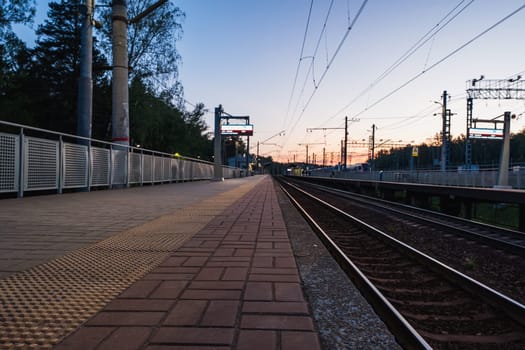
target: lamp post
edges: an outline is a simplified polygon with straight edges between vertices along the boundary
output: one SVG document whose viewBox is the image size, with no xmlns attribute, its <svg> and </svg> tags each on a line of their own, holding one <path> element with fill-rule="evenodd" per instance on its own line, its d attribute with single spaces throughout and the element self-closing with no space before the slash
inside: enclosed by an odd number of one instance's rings
<svg viewBox="0 0 525 350">
<path fill-rule="evenodd" d="M 256 163 L 257 169 L 259 165 L 259 145 L 262 145 L 267 144 L 266 142 L 276 137 L 285 135 L 285 130 L 282 130 L 277 133 L 264 140 L 259 142 L 258 140 L 257 144 L 257 148 Z M 279 146 L 276 144 L 271 144 L 269 145 L 274 145 Z"/>
</svg>

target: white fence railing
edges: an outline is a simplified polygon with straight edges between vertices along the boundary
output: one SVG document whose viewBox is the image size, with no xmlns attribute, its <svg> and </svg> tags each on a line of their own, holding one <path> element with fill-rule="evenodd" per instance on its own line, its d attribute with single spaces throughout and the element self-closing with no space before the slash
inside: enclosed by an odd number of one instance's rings
<svg viewBox="0 0 525 350">
<path fill-rule="evenodd" d="M 16 192 L 20 198 L 26 191 L 55 190 L 60 194 L 65 189 L 104 187 L 110 187 L 176 182 L 213 179 L 214 163 L 186 157 L 174 157 L 170 154 L 92 139 L 83 138 L 72 135 L 45 130 L 8 122 L 0 121 L 0 129 L 8 129 L 7 133 L 0 131 L 0 193 Z M 223 166 L 223 178 L 242 177 L 241 169 Z"/>
<path fill-rule="evenodd" d="M 486 170 L 466 171 L 449 171 L 445 172 L 416 170 L 412 171 L 376 171 L 372 172 L 368 171 L 363 172 L 355 171 L 335 171 L 325 168 L 319 168 L 311 171 L 308 175 L 313 176 L 333 177 L 360 180 L 380 181 L 410 183 L 415 183 L 450 186 L 475 187 L 493 187 L 497 185 L 498 177 L 498 171 L 493 169 Z M 525 168 L 521 167 L 515 167 L 509 171 L 508 178 L 508 186 L 517 189 L 525 189 Z"/>
</svg>

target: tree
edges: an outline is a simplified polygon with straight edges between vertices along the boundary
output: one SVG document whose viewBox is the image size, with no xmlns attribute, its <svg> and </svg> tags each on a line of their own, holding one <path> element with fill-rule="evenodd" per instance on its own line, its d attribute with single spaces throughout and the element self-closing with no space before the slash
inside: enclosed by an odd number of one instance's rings
<svg viewBox="0 0 525 350">
<path fill-rule="evenodd" d="M 32 84 L 31 90 L 36 102 L 39 106 L 39 125 L 49 129 L 76 134 L 78 84 L 80 56 L 80 37 L 81 19 L 78 11 L 81 0 L 62 0 L 58 2 L 49 3 L 48 19 L 37 28 L 37 45 L 33 51 Z M 108 85 L 106 71 L 95 70 L 93 76 L 94 84 L 94 90 Z M 95 48 L 93 52 L 94 67 L 107 66 L 106 59 L 101 55 L 100 51 Z"/>
<path fill-rule="evenodd" d="M 7 38 L 11 37 L 12 33 L 11 23 L 17 23 L 26 24 L 32 21 L 35 14 L 35 0 L 0 0 L 0 44 Z"/>
<path fill-rule="evenodd" d="M 159 94 L 169 92 L 172 99 L 182 94 L 182 88 L 178 81 L 178 65 L 180 58 L 176 48 L 176 42 L 182 37 L 182 22 L 185 17 L 184 13 L 170 2 L 166 2 L 151 13 L 144 17 L 139 21 L 128 26 L 128 58 L 130 69 L 130 81 L 138 78 Z M 111 58 L 111 8 L 103 9 L 104 23 L 104 36 L 101 40 L 106 54 Z M 128 17 L 130 21 L 158 0 L 127 0 Z"/>
<path fill-rule="evenodd" d="M 12 30 L 12 24 L 16 23 L 23 24 L 31 23 L 35 13 L 34 0 L 0 0 L 0 105 L 3 112 L 3 118 L 12 119 L 11 111 L 17 108 L 13 108 L 14 100 L 20 97 L 19 94 L 12 94 L 13 90 L 19 92 L 20 81 L 22 77 L 18 76 L 19 73 L 23 75 L 25 66 L 28 61 L 27 48 L 24 43 L 20 40 Z"/>
</svg>

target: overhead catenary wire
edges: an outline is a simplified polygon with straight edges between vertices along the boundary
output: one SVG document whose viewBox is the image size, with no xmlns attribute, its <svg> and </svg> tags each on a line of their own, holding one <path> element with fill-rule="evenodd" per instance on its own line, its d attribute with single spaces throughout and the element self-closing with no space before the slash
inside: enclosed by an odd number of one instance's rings
<svg viewBox="0 0 525 350">
<path fill-rule="evenodd" d="M 306 58 L 311 59 L 311 61 L 304 79 L 300 93 L 298 99 L 297 97 L 297 102 L 292 113 L 292 115 L 296 113 L 296 111 L 304 93 L 306 85 L 309 80 L 310 73 L 312 73 L 312 78 L 314 82 L 314 86 L 316 85 L 315 81 L 314 66 L 316 56 L 325 31 L 327 26 L 328 20 L 331 14 L 332 8 L 333 8 L 334 0 L 332 0 L 328 8 L 321 31 L 317 40 L 314 51 L 312 56 L 305 56 L 301 58 L 305 59 Z"/>
<path fill-rule="evenodd" d="M 352 105 L 369 91 L 388 76 L 430 40 L 434 38 L 442 30 L 454 20 L 474 2 L 474 0 L 472 0 L 456 12 L 456 11 L 466 0 L 461 0 L 458 4 L 443 17 L 429 30 L 420 38 L 407 50 L 393 63 L 384 71 L 367 87 L 362 91 L 348 103 L 327 119 L 324 124 L 334 118 Z M 446 22 L 442 24 L 445 20 Z"/>
<path fill-rule="evenodd" d="M 369 0 L 364 0 L 349 26 L 347 28 L 343 36 L 327 65 L 320 78 L 311 94 L 303 108 L 300 114 L 291 128 L 289 133 L 292 133 L 304 114 L 323 80 L 341 49 L 347 38 L 352 29 L 354 28 L 355 24 L 361 15 L 368 1 Z"/>
<path fill-rule="evenodd" d="M 288 102 L 287 109 L 285 117 L 283 121 L 283 128 L 286 124 L 286 121 L 288 117 L 291 104 L 294 94 L 297 81 L 299 74 L 301 63 L 304 58 L 304 49 L 308 32 L 311 16 L 314 0 L 311 0 L 308 14 L 307 19 L 306 26 L 301 47 L 299 58 L 297 65 L 296 71 L 289 100 Z"/>
<path fill-rule="evenodd" d="M 445 56 L 424 70 L 408 80 L 387 94 L 376 101 L 371 105 L 354 115 L 354 118 L 364 113 L 370 109 L 374 107 L 388 98 L 414 81 L 429 71 L 436 67 L 456 54 L 460 51 L 498 26 L 519 12 L 525 8 L 525 4 L 524 4 L 480 33 Z"/>
</svg>

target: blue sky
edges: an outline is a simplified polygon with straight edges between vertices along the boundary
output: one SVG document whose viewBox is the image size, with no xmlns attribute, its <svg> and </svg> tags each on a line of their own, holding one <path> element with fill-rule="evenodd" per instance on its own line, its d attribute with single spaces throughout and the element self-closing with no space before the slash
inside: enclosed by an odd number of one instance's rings
<svg viewBox="0 0 525 350">
<path fill-rule="evenodd" d="M 226 112 L 235 115 L 250 115 L 255 131 L 250 143 L 254 145 L 285 129 L 285 136 L 277 136 L 268 141 L 282 146 L 261 146 L 261 153 L 285 161 L 294 157 L 304 159 L 305 147 L 297 144 L 312 143 L 309 153 L 338 152 L 343 130 L 305 132 L 307 128 L 342 127 L 346 116 L 360 120 L 350 124 L 350 140 L 368 140 L 373 123 L 377 126 L 376 139 L 419 143 L 426 141 L 441 130 L 440 107 L 432 101 L 439 101 L 444 89 L 452 96 L 449 106 L 455 114 L 452 118 L 452 136 L 465 133 L 466 116 L 465 81 L 484 75 L 488 79 L 504 79 L 525 71 L 525 47 L 522 43 L 525 32 L 525 10 L 519 12 L 441 63 L 435 64 L 500 20 L 525 4 L 523 0 L 478 0 L 474 1 L 446 0 L 432 0 L 368 1 L 328 69 L 326 67 L 363 2 L 354 0 L 334 0 L 324 33 L 320 35 L 331 0 L 314 1 L 301 61 L 300 56 L 311 0 L 180 0 L 174 2 L 186 13 L 183 38 L 177 45 L 182 58 L 180 78 L 185 90 L 185 98 L 192 103 L 202 102 L 211 110 L 221 103 Z M 475 100 L 474 116 L 479 118 L 494 117 L 508 110 L 518 114 L 525 112 L 525 101 L 505 101 Z M 369 88 L 379 76 L 431 29 L 444 27 L 394 71 L 373 87 Z M 446 26 L 440 20 L 458 5 L 466 9 Z M 434 67 L 383 101 L 387 95 L 429 67 Z M 525 128 L 525 115 L 512 123 L 511 131 L 517 132 Z M 366 149 L 351 148 L 352 160 L 357 162 Z M 205 116 L 209 127 L 214 126 L 212 113 Z M 299 63 L 299 72 L 295 90 L 291 91 Z M 39 2 L 39 16 L 43 16 L 42 8 L 45 2 Z M 320 36 L 319 46 L 314 59 L 314 50 Z M 313 60 L 313 71 L 307 74 Z"/>
</svg>

